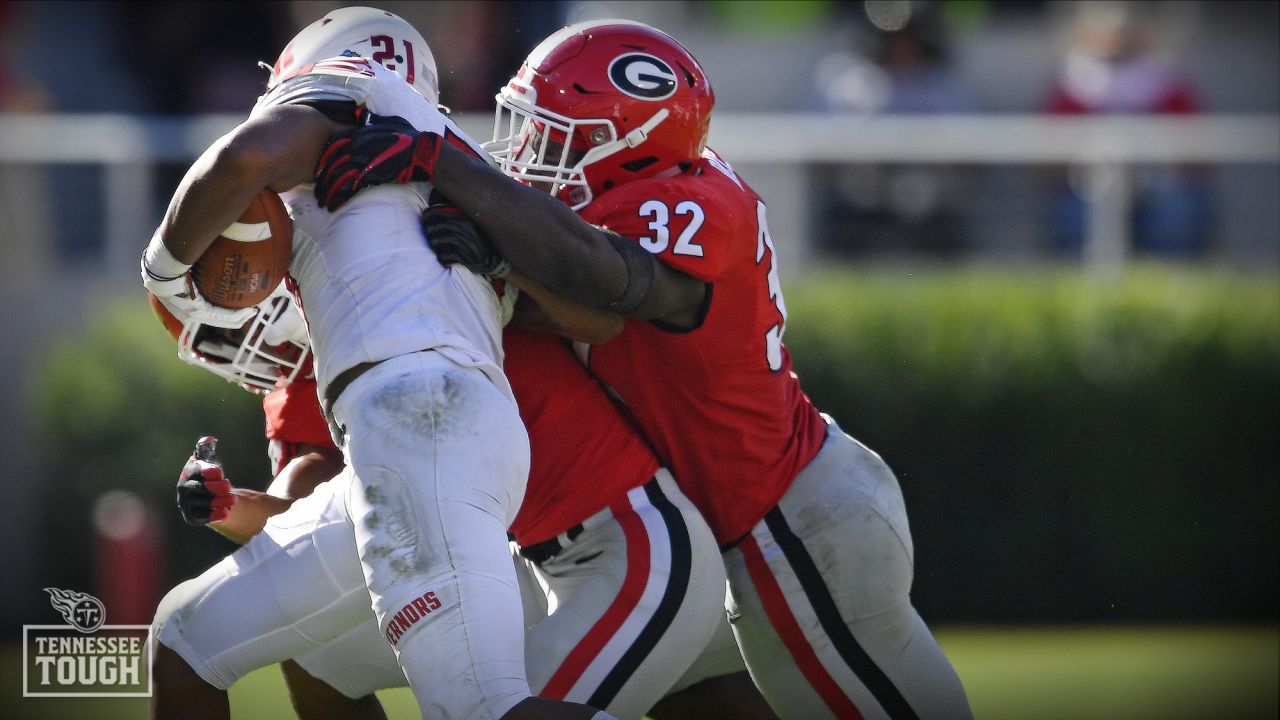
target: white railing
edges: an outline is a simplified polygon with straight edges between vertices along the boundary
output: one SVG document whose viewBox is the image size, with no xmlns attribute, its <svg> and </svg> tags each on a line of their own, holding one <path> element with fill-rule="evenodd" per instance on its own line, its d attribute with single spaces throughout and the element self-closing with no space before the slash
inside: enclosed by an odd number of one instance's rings
<svg viewBox="0 0 1280 720">
<path fill-rule="evenodd" d="M 808 225 L 804 192 L 770 192 L 760 185 L 800 182 L 805 164 L 817 163 L 1073 164 L 1085 168 L 1086 194 L 1093 204 L 1086 241 L 1085 261 L 1101 269 L 1123 264 L 1129 245 L 1127 217 L 1131 202 L 1128 168 L 1139 163 L 1280 163 L 1280 116 L 1118 117 L 1055 118 L 1042 116 L 858 116 L 766 114 L 727 114 L 713 119 L 711 144 L 737 165 L 770 166 L 769 178 L 752 182 L 770 202 L 770 217 L 794 229 L 793 242 L 803 243 Z M 82 163 L 103 165 L 107 259 L 112 264 L 134 258 L 156 218 L 150 216 L 156 162 L 188 162 L 243 118 L 230 115 L 167 118 L 120 115 L 0 115 L 0 163 Z M 461 127 L 478 138 L 488 138 L 492 120 L 487 114 L 458 116 Z M 788 257 L 793 267 L 802 266 L 812 255 L 801 245 Z"/>
</svg>

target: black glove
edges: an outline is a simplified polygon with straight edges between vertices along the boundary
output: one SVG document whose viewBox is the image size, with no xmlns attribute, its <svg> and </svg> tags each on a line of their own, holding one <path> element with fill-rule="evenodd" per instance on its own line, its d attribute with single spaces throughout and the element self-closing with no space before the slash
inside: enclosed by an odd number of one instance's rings
<svg viewBox="0 0 1280 720">
<path fill-rule="evenodd" d="M 379 116 L 370 114 L 368 124 L 332 135 L 315 169 L 315 197 L 320 204 L 330 211 L 336 210 L 363 188 L 390 183 L 403 183 L 432 180 L 444 132 L 421 132 L 399 116 Z"/>
<path fill-rule="evenodd" d="M 438 192 L 433 192 L 431 200 L 422 217 L 423 226 L 428 244 L 436 254 L 439 261 L 444 265 L 460 264 L 477 274 L 491 279 L 505 276 L 511 269 L 510 263 L 499 253 L 489 240 L 475 224 Z"/>
<path fill-rule="evenodd" d="M 177 503 L 183 519 L 189 524 L 198 526 L 225 520 L 236 500 L 231 484 L 226 480 L 221 466 L 218 462 L 215 453 L 217 439 L 208 435 L 197 442 L 195 453 L 189 458 L 180 475 L 177 485 Z"/>
</svg>

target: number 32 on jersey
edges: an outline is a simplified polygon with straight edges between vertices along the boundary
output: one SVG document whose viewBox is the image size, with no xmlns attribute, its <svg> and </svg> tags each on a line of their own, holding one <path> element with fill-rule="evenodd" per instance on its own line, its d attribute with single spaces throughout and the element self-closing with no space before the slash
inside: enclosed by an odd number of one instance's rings
<svg viewBox="0 0 1280 720">
<path fill-rule="evenodd" d="M 665 202 L 657 200 L 648 200 L 639 207 L 639 215 L 649 220 L 648 227 L 651 233 L 639 238 L 640 245 L 653 254 L 663 253 L 671 244 L 669 223 L 673 214 L 690 216 L 688 223 L 676 239 L 672 254 L 700 257 L 704 255 L 704 248 L 693 239 L 704 223 L 705 214 L 701 206 L 690 200 L 681 201 L 672 208 Z M 782 338 L 785 328 L 787 313 L 780 283 L 776 253 L 766 222 L 766 208 L 763 202 L 757 201 L 758 234 L 755 261 L 759 267 L 764 261 L 768 249 L 767 293 L 778 314 L 778 321 L 765 332 L 766 361 L 770 370 L 776 372 L 782 368 Z"/>
</svg>

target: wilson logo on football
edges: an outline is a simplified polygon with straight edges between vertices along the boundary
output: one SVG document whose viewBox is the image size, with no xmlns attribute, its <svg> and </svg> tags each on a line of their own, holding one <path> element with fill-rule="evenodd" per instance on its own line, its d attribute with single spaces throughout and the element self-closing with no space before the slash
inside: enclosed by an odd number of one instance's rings
<svg viewBox="0 0 1280 720">
<path fill-rule="evenodd" d="M 608 74 L 611 81 L 622 92 L 632 97 L 647 100 L 661 100 L 672 96 L 677 88 L 677 75 L 668 64 L 655 56 L 643 53 L 628 53 L 615 58 L 609 66 Z"/>
</svg>

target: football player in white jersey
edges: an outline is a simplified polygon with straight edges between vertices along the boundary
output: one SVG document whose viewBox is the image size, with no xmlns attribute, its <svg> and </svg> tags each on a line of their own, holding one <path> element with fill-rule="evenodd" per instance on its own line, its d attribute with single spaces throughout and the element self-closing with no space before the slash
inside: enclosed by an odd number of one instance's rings
<svg viewBox="0 0 1280 720">
<path fill-rule="evenodd" d="M 426 184 L 391 186 L 363 194 L 336 215 L 318 208 L 307 185 L 330 134 L 357 124 L 366 112 L 403 117 L 475 151 L 475 147 L 449 121 L 435 122 L 435 67 L 427 45 L 411 26 L 390 13 L 365 7 L 334 10 L 295 36 L 274 66 L 271 84 L 247 121 L 209 147 L 186 174 L 142 259 L 143 282 L 177 317 L 237 328 L 243 315 L 212 307 L 190 288 L 188 268 L 265 186 L 282 193 L 295 221 L 294 256 L 290 271 L 309 325 L 319 392 L 349 468 L 330 483 L 333 492 L 304 498 L 276 520 L 295 535 L 247 545 L 222 572 L 253 572 L 293 539 L 315 544 L 314 517 L 353 523 L 364 593 L 345 592 L 352 579 L 333 577 L 326 588 L 278 583 L 289 592 L 263 600 L 287 607 L 298 622 L 280 631 L 279 653 L 326 639 L 310 636 L 356 626 L 371 603 L 381 631 L 391 645 L 426 718 L 608 718 L 586 706 L 532 698 L 525 676 L 520 598 L 505 532 L 520 505 L 529 462 L 527 437 L 501 367 L 499 299 L 490 283 L 467 271 L 442 267 L 426 244 L 419 221 L 430 189 Z M 153 627 L 156 695 L 152 714 L 163 717 L 227 717 L 226 687 L 237 678 L 207 664 L 182 635 L 184 615 L 200 607 L 202 587 L 182 585 L 164 599 Z M 306 527 L 287 527 L 289 517 L 306 517 Z M 226 622 L 239 622 L 235 608 L 227 608 Z"/>
</svg>

